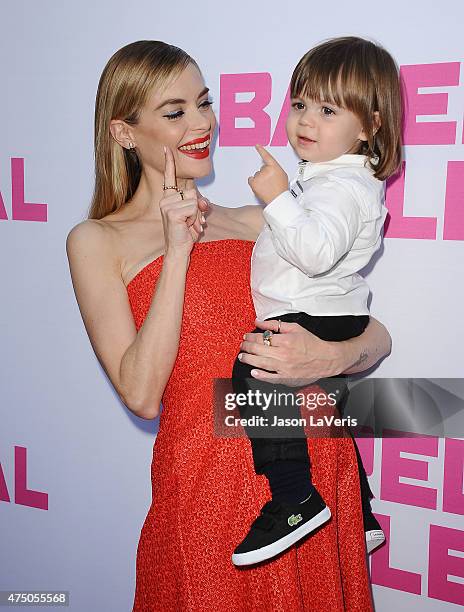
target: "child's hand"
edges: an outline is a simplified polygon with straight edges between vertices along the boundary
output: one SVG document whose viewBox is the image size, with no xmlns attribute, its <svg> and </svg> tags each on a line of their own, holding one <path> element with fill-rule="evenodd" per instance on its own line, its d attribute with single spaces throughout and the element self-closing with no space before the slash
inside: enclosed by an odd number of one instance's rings
<svg viewBox="0 0 464 612">
<path fill-rule="evenodd" d="M 256 196 L 267 205 L 279 195 L 288 189 L 288 176 L 277 161 L 274 158 L 264 147 L 256 144 L 256 148 L 264 163 L 260 170 L 255 173 L 254 176 L 248 179 L 248 183 Z"/>
</svg>

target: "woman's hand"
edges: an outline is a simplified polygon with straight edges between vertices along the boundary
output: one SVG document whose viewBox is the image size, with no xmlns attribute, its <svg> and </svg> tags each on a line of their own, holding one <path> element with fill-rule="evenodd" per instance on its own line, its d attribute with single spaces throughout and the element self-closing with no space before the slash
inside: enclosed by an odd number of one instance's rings
<svg viewBox="0 0 464 612">
<path fill-rule="evenodd" d="M 272 346 L 264 346 L 262 333 L 246 333 L 241 346 L 241 361 L 256 367 L 251 373 L 256 379 L 293 386 L 303 386 L 324 378 L 338 375 L 342 373 L 353 373 L 363 371 L 373 366 L 381 358 L 388 354 L 391 348 L 391 339 L 385 327 L 375 319 L 371 317 L 369 324 L 361 336 L 338 342 L 323 341 L 296 323 L 281 322 L 280 334 L 275 333 L 272 337 Z M 278 320 L 263 321 L 255 320 L 255 326 L 263 330 L 278 331 Z"/>
<path fill-rule="evenodd" d="M 187 179 L 186 188 L 183 192 L 183 198 L 177 188 L 175 163 L 172 151 L 166 146 L 165 155 L 164 185 L 171 188 L 165 190 L 163 197 L 160 201 L 160 205 L 165 241 L 165 251 L 184 249 L 186 253 L 190 254 L 193 245 L 198 239 L 203 230 L 203 224 L 205 220 L 204 213 L 208 207 L 206 200 L 199 197 L 193 180 Z"/>
<path fill-rule="evenodd" d="M 336 348 L 337 343 L 323 341 L 296 323 L 290 323 L 282 321 L 279 334 L 275 333 L 272 337 L 272 346 L 264 346 L 262 333 L 248 333 L 244 335 L 244 340 L 241 345 L 241 361 L 259 368 L 251 372 L 252 376 L 258 379 L 290 386 L 301 386 L 309 384 L 323 377 L 334 376 L 341 373 L 344 365 Z M 278 320 L 262 321 L 255 320 L 255 325 L 264 331 L 266 329 L 277 332 L 278 326 Z"/>
</svg>

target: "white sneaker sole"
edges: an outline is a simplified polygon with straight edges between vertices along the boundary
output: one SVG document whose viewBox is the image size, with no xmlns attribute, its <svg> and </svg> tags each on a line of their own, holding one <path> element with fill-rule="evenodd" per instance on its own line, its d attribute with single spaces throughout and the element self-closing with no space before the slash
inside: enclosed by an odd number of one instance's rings
<svg viewBox="0 0 464 612">
<path fill-rule="evenodd" d="M 372 552 L 385 541 L 385 536 L 383 530 L 372 530 L 365 533 L 367 553 L 369 554 Z"/>
<path fill-rule="evenodd" d="M 232 555 L 232 562 L 237 566 L 249 565 L 263 561 L 273 557 L 287 549 L 303 537 L 327 521 L 332 516 L 329 508 L 325 507 L 322 511 L 297 529 L 273 543 L 255 550 L 244 553 Z"/>
</svg>

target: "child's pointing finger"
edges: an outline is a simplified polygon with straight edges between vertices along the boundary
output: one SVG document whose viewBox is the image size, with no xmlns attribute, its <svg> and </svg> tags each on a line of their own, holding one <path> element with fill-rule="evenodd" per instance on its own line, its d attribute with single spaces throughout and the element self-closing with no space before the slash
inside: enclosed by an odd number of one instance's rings
<svg viewBox="0 0 464 612">
<path fill-rule="evenodd" d="M 260 145 L 256 145 L 255 147 L 257 151 L 261 157 L 265 165 L 279 165 L 277 161 L 264 147 Z"/>
</svg>

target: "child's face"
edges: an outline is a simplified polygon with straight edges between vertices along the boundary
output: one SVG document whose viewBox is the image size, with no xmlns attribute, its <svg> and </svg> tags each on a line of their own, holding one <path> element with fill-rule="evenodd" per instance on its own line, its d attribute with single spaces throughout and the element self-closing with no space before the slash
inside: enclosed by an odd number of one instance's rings
<svg viewBox="0 0 464 612">
<path fill-rule="evenodd" d="M 354 153 L 358 150 L 361 140 L 367 141 L 367 137 L 357 116 L 349 110 L 324 101 L 319 102 L 303 96 L 291 99 L 291 109 L 287 119 L 286 128 L 289 141 L 294 150 L 301 159 L 312 162 L 330 161 L 346 153 Z"/>
</svg>

